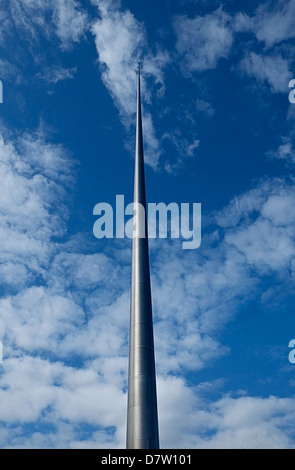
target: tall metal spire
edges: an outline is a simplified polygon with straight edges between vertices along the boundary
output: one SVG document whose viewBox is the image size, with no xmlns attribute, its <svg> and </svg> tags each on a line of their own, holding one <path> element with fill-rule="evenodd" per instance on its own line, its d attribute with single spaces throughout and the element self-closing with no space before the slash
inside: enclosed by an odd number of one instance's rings
<svg viewBox="0 0 295 470">
<path fill-rule="evenodd" d="M 127 449 L 159 449 L 159 443 L 157 401 L 154 350 L 151 292 L 147 227 L 144 164 L 140 87 L 140 66 L 138 65 L 137 115 L 136 124 L 136 140 L 134 186 L 134 205 L 135 211 L 138 203 L 144 208 L 144 216 L 140 218 L 137 212 L 137 223 L 141 225 L 137 230 L 137 234 L 144 234 L 144 237 L 134 236 L 132 246 L 132 275 L 131 298 L 130 325 L 129 356 L 128 399 L 127 424 Z"/>
</svg>

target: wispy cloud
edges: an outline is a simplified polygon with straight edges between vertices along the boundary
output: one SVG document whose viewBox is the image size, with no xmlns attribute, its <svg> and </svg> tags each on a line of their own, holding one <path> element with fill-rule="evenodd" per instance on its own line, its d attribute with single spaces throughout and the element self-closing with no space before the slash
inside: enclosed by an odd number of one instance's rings
<svg viewBox="0 0 295 470">
<path fill-rule="evenodd" d="M 17 67 L 6 60 L 4 59 L 0 59 L 0 78 L 8 81 L 11 82 L 17 83 L 17 84 L 21 82 L 23 78 L 21 72 L 18 67 Z"/>
<path fill-rule="evenodd" d="M 272 150 L 268 151 L 266 155 L 271 158 L 276 158 L 280 160 L 282 160 L 288 164 L 290 163 L 293 164 L 295 163 L 295 151 L 293 146 L 292 139 L 289 137 L 282 137 L 282 142 L 276 150 Z"/>
<path fill-rule="evenodd" d="M 59 40 L 62 47 L 66 48 L 81 40 L 87 27 L 87 15 L 81 8 L 80 3 L 75 0 L 58 0 L 52 3 L 47 3 L 42 0 L 38 0 L 34 2 L 30 0 L 12 0 L 8 2 L 5 18 L 7 34 L 11 34 L 9 24 L 11 21 L 17 29 L 19 33 L 27 35 L 26 39 L 30 41 L 36 41 L 39 35 L 44 35 L 49 37 L 55 34 Z"/>
<path fill-rule="evenodd" d="M 168 173 L 175 173 L 183 164 L 184 158 L 192 158 L 195 154 L 200 144 L 200 140 L 196 136 L 192 136 L 191 142 L 183 137 L 179 129 L 175 129 L 174 132 L 166 133 L 165 132 L 161 139 L 170 141 L 176 148 L 178 157 L 176 161 L 172 162 L 167 161 L 165 164 L 165 168 Z"/>
<path fill-rule="evenodd" d="M 98 6 L 100 17 L 92 26 L 92 30 L 95 37 L 95 42 L 101 67 L 103 81 L 110 93 L 120 113 L 123 122 L 127 127 L 131 124 L 136 106 L 136 71 L 137 63 L 142 61 L 143 79 L 143 101 L 146 93 L 149 100 L 149 95 L 145 87 L 144 75 L 150 75 L 156 84 L 164 87 L 163 69 L 169 60 L 168 54 L 162 51 L 153 54 L 148 48 L 144 26 L 132 14 L 129 10 L 120 10 L 118 1 L 115 5 L 105 0 L 97 0 L 93 2 Z M 151 115 L 144 107 L 143 120 L 146 149 L 146 162 L 156 169 L 158 165 L 161 151 L 154 127 Z"/>
</svg>

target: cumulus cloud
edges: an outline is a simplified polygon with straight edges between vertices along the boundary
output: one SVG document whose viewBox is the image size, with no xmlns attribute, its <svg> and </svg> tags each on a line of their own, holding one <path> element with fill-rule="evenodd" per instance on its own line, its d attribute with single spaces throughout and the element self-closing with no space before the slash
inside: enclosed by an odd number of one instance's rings
<svg viewBox="0 0 295 470">
<path fill-rule="evenodd" d="M 1 136 L 0 145 L 0 176 L 2 183 L 2 195 L 0 204 L 1 224 L 0 229 L 2 242 L 1 255 L 1 270 L 4 276 L 1 281 L 6 280 L 13 286 L 12 277 L 18 285 L 29 280 L 32 275 L 42 275 L 51 253 L 52 249 L 49 242 L 52 237 L 61 237 L 65 232 L 65 218 L 67 213 L 66 206 L 61 203 L 60 208 L 56 210 L 55 204 L 58 199 L 63 200 L 66 194 L 65 187 L 69 187 L 73 181 L 72 165 L 65 152 L 61 146 L 46 143 L 41 135 L 37 134 L 25 134 L 13 142 Z"/>
<path fill-rule="evenodd" d="M 41 287 L 32 287 L 14 296 L 7 297 L 0 300 L 1 324 L 1 331 L 6 333 L 3 339 L 5 344 L 10 347 L 11 352 L 13 347 L 32 352 L 37 351 L 51 351 L 56 354 L 59 348 L 59 342 L 63 340 L 65 336 L 73 334 L 79 326 L 83 324 L 84 318 L 84 313 L 82 309 L 72 301 L 70 297 L 60 296 Z"/>
<path fill-rule="evenodd" d="M 279 179 L 261 182 L 256 188 L 233 199 L 229 205 L 212 218 L 217 225 L 216 233 L 212 239 L 217 246 L 211 246 L 211 238 L 202 237 L 202 250 L 187 254 L 164 244 L 158 245 L 159 252 L 152 252 L 153 294 L 156 321 L 155 328 L 155 339 L 157 350 L 158 368 L 161 373 L 193 369 L 198 370 L 220 357 L 231 352 L 228 348 L 220 344 L 215 332 L 222 331 L 224 327 L 237 313 L 243 304 L 259 296 L 262 279 L 275 279 L 282 293 L 292 292 L 292 274 L 295 261 L 294 237 L 295 233 L 295 221 L 292 209 L 295 202 L 295 195 L 293 185 Z"/>
<path fill-rule="evenodd" d="M 20 358 L 7 359 L 4 366 L 5 370 L 1 377 L 1 387 L 0 394 L 3 405 L 0 420 L 6 422 L 9 430 L 9 425 L 33 422 L 43 414 L 43 422 L 51 423 L 46 441 L 40 435 L 39 444 L 36 434 L 32 433 L 30 441 L 26 443 L 27 436 L 22 439 L 16 437 L 23 435 L 19 426 L 13 434 L 13 440 L 8 443 L 1 442 L 6 447 L 23 446 L 32 447 L 32 442 L 37 447 L 51 447 L 50 443 L 54 442 L 53 447 L 72 446 L 67 440 L 78 440 L 79 430 L 75 427 L 75 423 L 83 422 L 99 435 L 97 423 L 106 428 L 111 427 L 115 421 L 119 429 L 123 424 L 125 418 L 124 407 L 125 396 L 117 387 L 106 383 L 91 367 L 81 370 L 64 365 L 58 362 L 51 362 L 35 357 L 24 356 Z M 60 442 L 53 438 L 54 431 L 61 438 Z M 111 445 L 113 445 L 117 435 L 112 434 Z M 103 443 L 99 441 L 95 447 L 100 447 Z M 65 424 L 71 422 L 71 429 Z"/>
<path fill-rule="evenodd" d="M 177 16 L 174 21 L 174 28 L 177 36 L 176 49 L 178 53 L 182 58 L 184 71 L 186 72 L 203 71 L 215 68 L 219 59 L 228 57 L 230 52 L 233 41 L 233 36 L 230 24 L 230 16 L 221 9 L 223 8 L 219 8 L 212 13 L 204 16 L 198 16 L 194 18 L 189 18 L 185 16 Z"/>
<path fill-rule="evenodd" d="M 235 250 L 227 251 L 227 246 L 223 245 L 217 250 L 212 250 L 208 256 L 195 254 L 189 256 L 183 255 L 177 251 L 173 252 L 163 249 L 160 257 L 153 265 L 154 276 L 153 283 L 153 295 L 156 315 L 155 334 L 159 370 L 166 373 L 188 369 L 200 370 L 207 364 L 228 353 L 228 348 L 221 345 L 215 335 L 216 331 L 220 331 L 227 322 L 234 314 L 242 296 L 246 294 L 250 297 L 255 287 L 255 280 L 249 276 L 249 269 L 247 265 L 243 265 L 241 257 Z"/>
<path fill-rule="evenodd" d="M 215 401 L 204 399 L 199 386 L 195 391 L 188 388 L 184 381 L 179 378 L 171 377 L 159 380 L 159 406 L 163 413 L 163 425 L 160 429 L 162 433 L 163 447 L 174 448 L 192 448 L 227 449 L 244 448 L 248 449 L 279 448 L 292 448 L 294 428 L 292 417 L 295 411 L 295 401 L 293 397 L 287 399 L 270 396 L 265 398 L 250 396 L 244 396 L 234 397 L 229 394 L 223 395 Z M 205 387 L 216 387 L 216 383 L 206 383 Z M 175 431 L 175 421 L 179 424 Z"/>
<path fill-rule="evenodd" d="M 239 67 L 244 73 L 262 83 L 266 82 L 270 85 L 271 91 L 275 93 L 286 93 L 289 81 L 292 76 L 290 70 L 290 60 L 287 51 L 280 47 L 282 41 L 292 39 L 294 35 L 294 14 L 295 4 L 294 0 L 286 2 L 280 1 L 273 9 L 268 2 L 259 6 L 252 17 L 242 13 L 232 16 L 223 11 L 221 7 L 208 15 L 191 18 L 184 16 L 176 16 L 174 22 L 174 27 L 177 38 L 176 47 L 182 65 L 182 69 L 185 74 L 189 74 L 193 72 L 200 72 L 215 68 L 221 58 L 229 58 L 235 35 L 239 32 L 254 32 L 258 41 L 264 42 L 268 49 L 268 53 L 258 54 L 253 51 L 249 51 L 241 62 Z M 270 50 L 275 44 L 279 48 L 275 51 Z M 201 109 L 204 104 L 200 102 Z"/>
<path fill-rule="evenodd" d="M 288 110 L 286 118 L 286 124 L 287 130 L 285 134 L 281 138 L 280 144 L 277 149 L 270 150 L 266 153 L 267 157 L 271 158 L 275 158 L 280 160 L 288 166 L 294 165 L 295 161 L 295 150 L 294 146 L 295 126 L 295 108 L 293 104 L 290 104 Z"/>
<path fill-rule="evenodd" d="M 63 147 L 46 141 L 45 136 L 40 133 L 19 135 L 17 139 L 5 130 L 0 143 L 0 174 L 2 193 L 0 210 L 1 244 L 1 265 L 0 334 L 4 352 L 4 360 L 0 378 L 0 393 L 3 406 L 0 420 L 6 424 L 0 433 L 1 447 L 83 447 L 78 422 L 90 427 L 89 432 L 97 447 L 122 445 L 124 439 L 125 399 L 127 360 L 127 342 L 129 298 L 126 294 L 128 279 L 124 267 L 102 253 L 90 255 L 69 252 L 69 245 L 60 243 L 65 234 L 67 214 L 67 190 L 73 183 L 73 165 Z M 83 366 L 70 366 L 79 353 Z M 100 395 L 98 409 L 93 413 L 92 401 Z M 30 435 L 21 427 L 26 423 L 31 423 Z M 49 432 L 41 432 L 43 422 L 47 424 Z M 83 365 L 93 358 L 97 360 L 91 365 Z M 105 289 L 109 280 L 112 289 Z M 84 413 L 79 402 L 84 402 Z M 117 404 L 118 410 L 113 407 L 112 401 Z M 64 408 L 64 414 L 60 414 L 60 408 Z"/>
</svg>

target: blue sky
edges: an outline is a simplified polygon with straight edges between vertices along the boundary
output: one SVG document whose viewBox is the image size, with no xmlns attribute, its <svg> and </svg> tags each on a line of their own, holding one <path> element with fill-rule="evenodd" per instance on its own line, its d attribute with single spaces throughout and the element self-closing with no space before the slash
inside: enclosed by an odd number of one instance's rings
<svg viewBox="0 0 295 470">
<path fill-rule="evenodd" d="M 49 4 L 43 0 L 4 0 L 0 12 L 0 76 L 3 86 L 3 101 L 0 105 L 0 173 L 1 187 L 0 210 L 0 338 L 3 344 L 3 361 L 0 367 L 0 447 L 81 448 L 125 448 L 131 240 L 96 239 L 93 234 L 93 208 L 99 201 L 114 204 L 116 194 L 124 194 L 126 203 L 132 202 L 133 182 L 137 62 L 142 63 L 142 91 L 147 193 L 149 202 L 202 203 L 202 245 L 196 250 L 183 250 L 180 240 L 151 239 L 150 249 L 155 331 L 161 447 L 168 448 L 293 448 L 295 444 L 295 366 L 288 361 L 289 341 L 294 338 L 295 216 L 294 164 L 295 104 L 289 103 L 289 82 L 294 76 L 295 0 L 260 2 L 256 1 L 150 0 L 58 0 Z"/>
</svg>

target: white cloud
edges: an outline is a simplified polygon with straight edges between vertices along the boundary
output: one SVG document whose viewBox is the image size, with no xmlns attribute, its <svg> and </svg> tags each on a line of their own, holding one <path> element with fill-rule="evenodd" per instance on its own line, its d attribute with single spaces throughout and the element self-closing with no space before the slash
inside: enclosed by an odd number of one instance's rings
<svg viewBox="0 0 295 470">
<path fill-rule="evenodd" d="M 228 57 L 230 52 L 233 41 L 233 36 L 230 25 L 230 16 L 221 9 L 223 8 L 219 8 L 212 13 L 205 16 L 198 16 L 194 18 L 189 18 L 185 16 L 177 16 L 174 21 L 174 27 L 177 37 L 176 49 L 180 56 L 182 56 L 184 70 L 187 72 L 202 71 L 215 68 L 219 59 Z"/>
<path fill-rule="evenodd" d="M 67 366 L 59 362 L 51 363 L 43 359 L 27 356 L 7 360 L 3 366 L 5 370 L 0 379 L 0 394 L 2 406 L 0 412 L 0 420 L 6 422 L 6 428 L 1 430 L 0 437 L 1 448 L 13 447 L 36 448 L 124 448 L 125 441 L 126 395 L 120 389 L 96 373 L 94 362 L 83 370 Z M 163 377 L 158 379 L 158 392 L 161 444 L 162 448 L 293 448 L 295 402 L 294 398 L 242 396 L 235 398 L 227 394 L 214 401 L 204 399 L 201 387 L 191 388 L 180 377 Z M 29 433 L 21 427 L 23 423 L 33 423 L 41 417 L 39 429 L 45 424 L 47 430 Z M 88 431 L 84 438 L 82 429 L 86 427 Z M 107 432 L 116 425 L 116 431 Z M 217 384 L 211 384 L 216 389 Z"/>
<path fill-rule="evenodd" d="M 50 427 L 49 436 L 32 434 L 26 446 L 31 447 L 32 443 L 37 447 L 49 448 L 50 444 L 54 447 L 60 447 L 64 442 L 64 447 L 74 447 L 81 433 L 75 426 L 79 423 L 92 426 L 95 432 L 100 427 L 109 427 L 116 423 L 118 430 L 110 441 L 109 447 L 114 446 L 117 433 L 122 433 L 125 416 L 125 404 L 126 398 L 122 391 L 113 385 L 106 383 L 96 371 L 92 368 L 79 369 L 66 366 L 59 362 L 52 362 L 28 356 L 24 356 L 19 358 L 7 359 L 4 365 L 4 371 L 0 380 L 1 386 L 0 393 L 2 405 L 0 413 L 0 420 L 6 422 L 9 429 L 9 424 L 17 424 L 33 422 L 42 416 L 41 424 L 46 423 Z M 21 439 L 22 431 L 20 427 L 15 429 L 11 440 L 1 443 L 1 447 L 13 447 L 20 443 L 22 448 L 28 436 Z M 53 438 L 53 428 L 60 440 Z M 124 438 L 120 436 L 121 446 Z M 103 444 L 99 441 L 97 447 Z M 70 427 L 66 424 L 71 423 Z"/>
<path fill-rule="evenodd" d="M 159 371 L 167 373 L 187 369 L 200 370 L 207 364 L 228 353 L 228 349 L 219 343 L 215 333 L 220 330 L 234 314 L 242 296 L 246 293 L 249 298 L 255 286 L 255 280 L 251 279 L 248 272 L 248 266 L 242 263 L 241 256 L 234 250 L 228 251 L 225 245 L 202 256 L 197 254 L 184 255 L 177 250 L 173 253 L 170 247 L 166 249 L 162 247 L 161 256 L 153 263 L 152 270 L 155 274 L 153 280 L 153 295 L 156 319 L 155 330 L 155 339 Z"/>
<path fill-rule="evenodd" d="M 174 131 L 164 133 L 161 140 L 171 142 L 176 149 L 177 153 L 177 157 L 175 161 L 166 161 L 165 166 L 166 171 L 171 174 L 176 173 L 183 164 L 184 160 L 185 159 L 194 157 L 198 148 L 200 144 L 200 140 L 195 135 L 189 136 L 193 138 L 189 140 L 182 135 L 181 129 L 175 129 Z"/>
<path fill-rule="evenodd" d="M 270 268 L 275 270 L 287 266 L 290 261 L 295 255 L 295 251 L 293 243 L 289 233 L 285 233 L 284 227 L 274 227 L 270 221 L 262 219 L 260 219 L 253 224 L 232 234 L 228 233 L 226 237 L 227 242 L 234 245 L 237 249 L 246 255 L 246 261 L 250 264 L 262 269 Z"/>
<path fill-rule="evenodd" d="M 278 148 L 276 151 L 269 151 L 267 154 L 269 157 L 276 158 L 283 160 L 289 161 L 294 163 L 295 161 L 295 152 L 293 148 L 292 142 L 290 138 L 284 138 L 282 143 Z"/>
<path fill-rule="evenodd" d="M 201 99 L 197 99 L 196 102 L 196 107 L 198 111 L 203 112 L 209 116 L 213 116 L 215 114 L 215 110 L 211 105 L 210 103 L 205 100 Z"/>
<path fill-rule="evenodd" d="M 70 68 L 67 69 L 60 66 L 52 66 L 54 67 L 49 67 L 45 68 L 42 72 L 37 74 L 38 78 L 40 78 L 48 82 L 49 83 L 55 84 L 59 82 L 64 80 L 73 79 L 75 76 L 77 69 L 76 67 Z"/>
<path fill-rule="evenodd" d="M 102 74 L 103 80 L 121 112 L 125 114 L 130 115 L 134 113 L 136 100 L 136 67 L 139 60 L 140 49 L 145 45 L 145 36 L 141 25 L 129 11 L 122 13 L 115 11 L 107 11 L 93 26 L 93 30 L 100 63 L 105 65 Z"/>
<path fill-rule="evenodd" d="M 210 449 L 261 448 L 293 448 L 295 403 L 294 398 L 290 398 L 243 396 L 236 398 L 226 395 L 215 401 L 204 400 L 199 392 L 198 387 L 194 390 L 189 388 L 181 378 L 168 377 L 158 380 L 159 398 L 159 412 L 162 417 L 160 429 L 162 448 L 206 448 Z"/>
<path fill-rule="evenodd" d="M 70 296 L 66 298 L 47 291 L 42 287 L 31 287 L 14 296 L 4 298 L 0 300 L 1 324 L 1 330 L 4 334 L 3 342 L 10 348 L 14 347 L 18 349 L 29 351 L 51 351 L 57 353 L 59 349 L 59 343 L 64 340 L 65 336 L 73 334 L 79 326 L 83 325 L 85 319 L 83 310 L 71 300 Z"/>
<path fill-rule="evenodd" d="M 13 65 L 6 60 L 4 59 L 0 59 L 0 78 L 6 80 L 10 82 L 12 82 L 12 81 L 17 84 L 21 82 L 22 78 L 20 70 L 14 65 Z"/>
<path fill-rule="evenodd" d="M 79 3 L 75 0 L 57 0 L 54 2 L 48 3 L 43 0 L 10 0 L 5 17 L 8 31 L 10 29 L 8 25 L 12 21 L 17 28 L 20 34 L 25 33 L 27 41 L 36 41 L 40 34 L 50 37 L 53 33 L 57 36 L 62 47 L 70 47 L 72 43 L 79 42 L 84 36 L 87 25 L 87 15 L 82 10 Z"/>
<path fill-rule="evenodd" d="M 272 180 L 264 183 L 257 188 L 233 200 L 229 206 L 218 218 L 219 224 L 227 228 L 225 242 L 234 247 L 245 256 L 245 262 L 249 265 L 264 273 L 277 272 L 287 268 L 295 256 L 295 250 L 293 240 L 295 232 L 295 221 L 292 209 L 295 202 L 295 195 L 293 187 L 285 184 L 283 180 Z"/>
<path fill-rule="evenodd" d="M 0 216 L 1 252 L 1 270 L 7 283 L 11 286 L 15 283 L 19 286 L 32 278 L 33 273 L 40 275 L 44 274 L 45 265 L 51 255 L 53 247 L 49 243 L 52 237 L 58 237 L 65 233 L 65 220 L 68 212 L 62 202 L 66 195 L 64 184 L 69 187 L 73 181 L 72 165 L 65 152 L 61 146 L 46 143 L 40 134 L 31 135 L 25 134 L 13 143 L 6 137 L 0 139 L 0 169 L 1 189 Z M 59 209 L 54 206 L 57 200 L 61 201 Z"/>
<path fill-rule="evenodd" d="M 83 12 L 80 6 L 80 3 L 75 0 L 58 0 L 54 5 L 53 16 L 53 20 L 56 26 L 56 33 L 60 40 L 62 45 L 66 47 L 70 45 L 73 42 L 79 42 L 84 36 L 87 25 L 87 17 L 85 12 Z"/>
<path fill-rule="evenodd" d="M 4 358 L 0 380 L 1 418 L 7 429 L 0 431 L 0 447 L 124 447 L 125 435 L 130 273 L 130 248 L 113 249 L 111 254 L 78 252 L 78 242 L 64 244 L 51 241 L 53 236 L 65 233 L 64 208 L 59 212 L 60 202 L 65 196 L 64 185 L 72 184 L 72 169 L 63 147 L 46 143 L 45 137 L 24 135 L 15 144 L 6 137 L 0 147 L 0 176 L 3 193 L 1 203 L 5 275 L 18 291 L 5 294 L 1 300 L 0 330 L 4 348 Z M 152 278 L 155 321 L 155 339 L 158 376 L 160 429 L 163 447 L 292 447 L 294 398 L 223 397 L 215 401 L 203 401 L 201 387 L 193 388 L 183 380 L 187 370 L 200 370 L 231 351 L 220 343 L 220 333 L 229 320 L 236 314 L 242 302 L 257 293 L 260 276 L 278 276 L 294 263 L 295 255 L 293 245 L 295 231 L 294 206 L 295 199 L 293 187 L 282 180 L 271 180 L 259 184 L 255 189 L 239 196 L 213 218 L 221 231 L 226 228 L 225 237 L 217 233 L 214 247 L 204 238 L 201 252 L 184 253 L 177 244 L 162 241 L 151 244 Z M 89 426 L 85 438 L 81 432 L 82 426 Z M 36 431 L 43 424 L 47 430 Z M 35 278 L 33 270 L 42 275 Z"/>
<path fill-rule="evenodd" d="M 250 17 L 244 14 L 238 14 L 236 25 L 238 30 L 253 31 L 259 41 L 263 41 L 267 47 L 271 47 L 283 41 L 294 38 L 295 34 L 295 4 L 294 0 L 279 0 L 273 7 L 270 2 L 266 2 L 260 5 L 255 12 L 254 16 Z"/>
<path fill-rule="evenodd" d="M 279 92 L 286 93 L 288 89 L 288 84 L 291 77 L 291 73 L 289 70 L 289 66 L 288 61 L 284 60 L 282 56 L 280 55 L 273 56 L 259 55 L 251 51 L 240 63 L 240 68 L 250 77 L 254 77 L 258 81 L 262 83 L 267 82 L 270 86 L 272 92 L 277 93 Z"/>
<path fill-rule="evenodd" d="M 171 141 L 176 148 L 177 152 L 180 157 L 193 157 L 195 153 L 195 151 L 199 146 L 200 142 L 199 139 L 195 138 L 191 141 L 193 142 L 188 142 L 188 140 L 182 138 L 181 133 L 181 131 L 176 129 L 173 133 L 165 133 L 162 137 L 162 139 L 167 139 Z M 181 159 L 179 159 L 180 163 Z"/>
<path fill-rule="evenodd" d="M 169 59 L 168 54 L 160 50 L 154 55 L 148 49 L 145 31 L 143 26 L 132 14 L 129 10 L 120 11 L 118 3 L 114 4 L 104 0 L 95 0 L 101 16 L 92 26 L 92 30 L 95 37 L 95 42 L 101 67 L 103 81 L 111 95 L 121 115 L 123 122 L 127 127 L 133 124 L 136 107 L 136 77 L 137 64 L 142 60 L 143 51 L 147 51 L 142 66 L 142 99 L 149 101 L 150 97 L 145 86 L 144 76 L 150 75 L 154 80 L 156 85 L 163 91 L 164 83 L 163 70 Z M 144 107 L 143 114 L 144 138 L 146 150 L 146 162 L 154 168 L 157 168 L 161 151 L 150 113 Z"/>
<path fill-rule="evenodd" d="M 214 403 L 210 410 L 208 418 L 212 423 L 212 413 L 217 422 L 215 429 L 216 433 L 204 444 L 200 443 L 202 447 L 207 448 L 286 448 L 292 448 L 294 430 L 292 420 L 295 408 L 295 402 L 293 398 L 279 398 L 271 396 L 267 398 L 252 397 L 250 396 L 235 398 L 227 396 Z"/>
<path fill-rule="evenodd" d="M 280 290 L 286 294 L 290 289 L 291 274 L 295 259 L 294 237 L 295 233 L 295 221 L 293 207 L 295 203 L 295 193 L 293 187 L 282 180 L 270 180 L 261 183 L 254 189 L 233 199 L 231 203 L 215 216 L 213 220 L 219 225 L 220 231 L 214 238 L 214 242 L 218 242 L 215 248 L 210 246 L 210 238 L 202 240 L 202 249 L 188 255 L 178 250 L 176 245 L 161 243 L 152 244 L 153 296 L 156 322 L 155 327 L 155 337 L 159 372 L 164 373 L 188 369 L 200 369 L 225 354 L 229 354 L 229 350 L 220 344 L 216 335 L 238 311 L 244 303 L 259 295 L 260 283 L 264 276 L 275 278 Z"/>
<path fill-rule="evenodd" d="M 287 166 L 291 164 L 292 166 L 295 162 L 295 150 L 294 146 L 295 128 L 295 108 L 293 104 L 290 104 L 288 110 L 286 120 L 287 131 L 285 135 L 282 136 L 280 145 L 274 150 L 270 150 L 266 153 L 267 157 L 281 159 Z"/>
<path fill-rule="evenodd" d="M 161 154 L 161 150 L 159 142 L 157 138 L 156 133 L 151 114 L 143 111 L 142 121 L 143 131 L 144 136 L 145 156 L 145 163 L 149 164 L 153 168 L 156 170 L 158 167 Z"/>
</svg>

